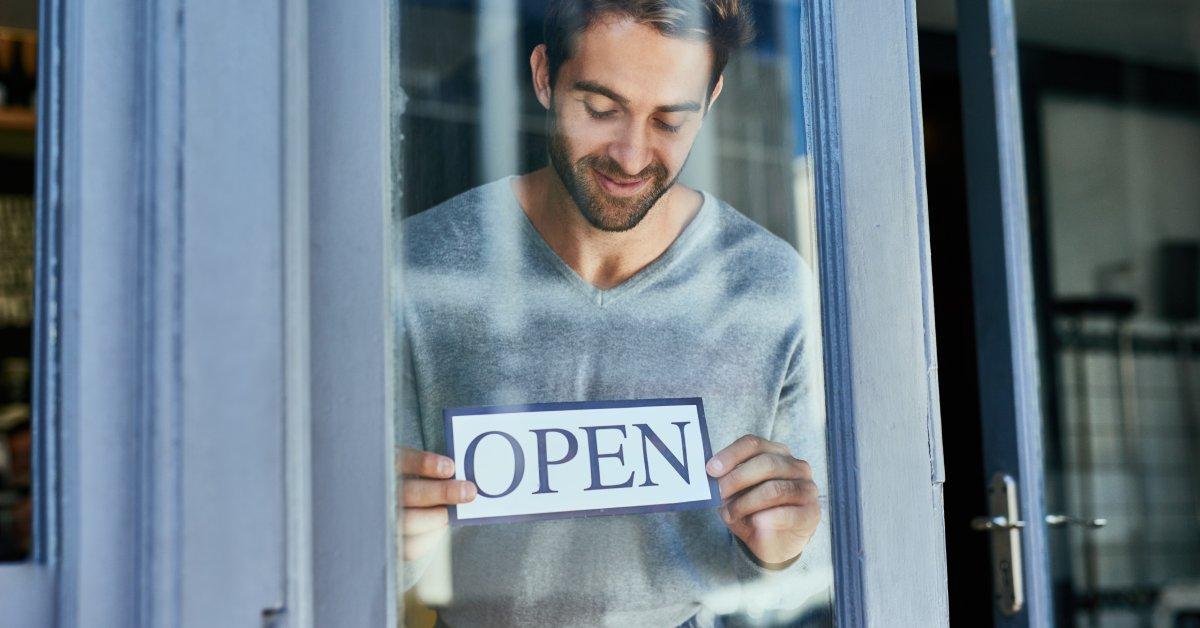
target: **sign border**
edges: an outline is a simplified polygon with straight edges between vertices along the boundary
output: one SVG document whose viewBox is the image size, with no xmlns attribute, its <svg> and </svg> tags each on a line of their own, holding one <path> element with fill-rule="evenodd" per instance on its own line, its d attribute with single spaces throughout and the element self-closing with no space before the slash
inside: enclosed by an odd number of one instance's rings
<svg viewBox="0 0 1200 628">
<path fill-rule="evenodd" d="M 705 463 L 712 458 L 712 452 L 702 398 L 697 397 L 630 400 L 583 401 L 550 402 L 487 406 L 469 406 L 444 409 L 445 454 L 454 460 L 454 444 L 452 426 L 453 419 L 458 416 L 566 410 L 584 410 L 692 405 L 696 408 L 701 434 Z M 711 493 L 708 499 L 674 503 L 540 513 L 495 516 L 465 519 L 458 518 L 456 505 L 448 506 L 450 526 L 455 526 L 554 520 L 584 517 L 680 511 L 720 505 L 721 498 L 717 480 L 705 471 Z"/>
</svg>

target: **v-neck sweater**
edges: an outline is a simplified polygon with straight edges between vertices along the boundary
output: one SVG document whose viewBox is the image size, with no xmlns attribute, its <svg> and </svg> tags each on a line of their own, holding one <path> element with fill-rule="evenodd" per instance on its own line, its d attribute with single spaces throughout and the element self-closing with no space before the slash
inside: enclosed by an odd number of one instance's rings
<svg viewBox="0 0 1200 628">
<path fill-rule="evenodd" d="M 583 280 L 542 238 L 520 207 L 509 177 L 471 190 L 402 222 L 398 298 L 399 378 L 396 438 L 405 446 L 445 453 L 444 408 L 548 402 L 701 397 L 714 453 L 747 433 L 788 444 L 793 455 L 810 463 L 822 495 L 826 495 L 825 435 L 815 281 L 811 270 L 792 247 L 707 192 L 698 213 L 660 256 L 618 286 L 602 290 Z M 797 562 L 782 572 L 768 572 L 752 562 L 713 509 L 460 527 L 449 536 L 452 599 L 438 613 L 448 626 L 613 625 L 675 626 L 708 609 L 754 594 L 755 605 L 780 606 L 797 603 L 830 583 L 827 515 Z M 406 589 L 421 577 L 427 560 L 403 564 Z"/>
</svg>

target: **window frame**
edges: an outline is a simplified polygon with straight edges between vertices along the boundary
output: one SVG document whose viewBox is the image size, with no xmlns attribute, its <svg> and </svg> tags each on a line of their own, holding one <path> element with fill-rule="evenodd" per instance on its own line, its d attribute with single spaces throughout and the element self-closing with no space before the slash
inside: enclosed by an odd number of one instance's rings
<svg viewBox="0 0 1200 628">
<path fill-rule="evenodd" d="M 235 3 L 186 0 L 101 0 L 86 4 L 41 0 L 40 21 L 34 430 L 37 528 L 33 561 L 0 565 L 0 616 L 21 625 L 230 625 L 247 623 L 311 625 L 311 539 L 308 535 L 305 382 L 305 301 L 306 209 L 305 130 L 308 8 L 304 2 L 238 7 Z"/>
</svg>

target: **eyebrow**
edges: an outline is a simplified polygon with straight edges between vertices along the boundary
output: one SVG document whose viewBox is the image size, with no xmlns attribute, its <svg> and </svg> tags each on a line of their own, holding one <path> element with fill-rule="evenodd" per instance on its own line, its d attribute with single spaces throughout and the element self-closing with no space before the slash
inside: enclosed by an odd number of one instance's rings
<svg viewBox="0 0 1200 628">
<path fill-rule="evenodd" d="M 578 81 L 574 83 L 574 89 L 598 94 L 606 97 L 622 105 L 628 105 L 629 99 L 604 86 L 594 82 L 588 81 Z M 655 108 L 655 112 L 662 112 L 666 113 L 687 111 L 690 112 L 698 112 L 702 110 L 701 103 L 694 101 L 687 101 L 679 103 L 659 106 Z"/>
</svg>

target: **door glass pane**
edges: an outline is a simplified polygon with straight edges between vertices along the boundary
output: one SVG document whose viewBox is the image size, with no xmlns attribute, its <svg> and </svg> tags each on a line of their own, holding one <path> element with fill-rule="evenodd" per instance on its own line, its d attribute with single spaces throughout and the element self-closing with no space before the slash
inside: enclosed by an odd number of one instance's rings
<svg viewBox="0 0 1200 628">
<path fill-rule="evenodd" d="M 1200 329 L 1197 325 L 1198 255 L 1200 248 L 1200 70 L 1200 4 L 1119 0 L 1108 2 L 1016 2 L 1034 236 L 1045 261 L 1036 271 L 1047 287 L 1047 323 L 1053 340 L 1044 381 L 1050 391 L 1046 433 L 1048 512 L 1108 522 L 1100 528 L 1070 522 L 1050 528 L 1060 626 L 1184 626 L 1200 620 L 1200 446 L 1197 394 L 1200 390 Z"/>
<path fill-rule="evenodd" d="M 714 625 L 832 625 L 832 573 L 814 213 L 801 40 L 804 16 L 799 1 L 594 2 L 497 0 L 479 3 L 400 0 L 397 9 L 398 117 L 395 124 L 400 224 L 394 313 L 399 348 L 398 459 L 402 467 L 401 570 L 408 625 Z M 450 455 L 455 465 L 438 470 L 436 459 L 418 452 Z M 665 423 L 649 423 L 661 413 L 684 413 Z M 724 467 L 702 466 L 711 453 Z M 497 518 L 465 523 L 485 511 Z"/>
<path fill-rule="evenodd" d="M 0 7 L 0 561 L 20 561 L 31 557 L 33 516 L 33 436 L 30 399 L 31 394 L 35 209 L 35 98 L 37 83 L 37 2 L 17 0 Z"/>
</svg>

